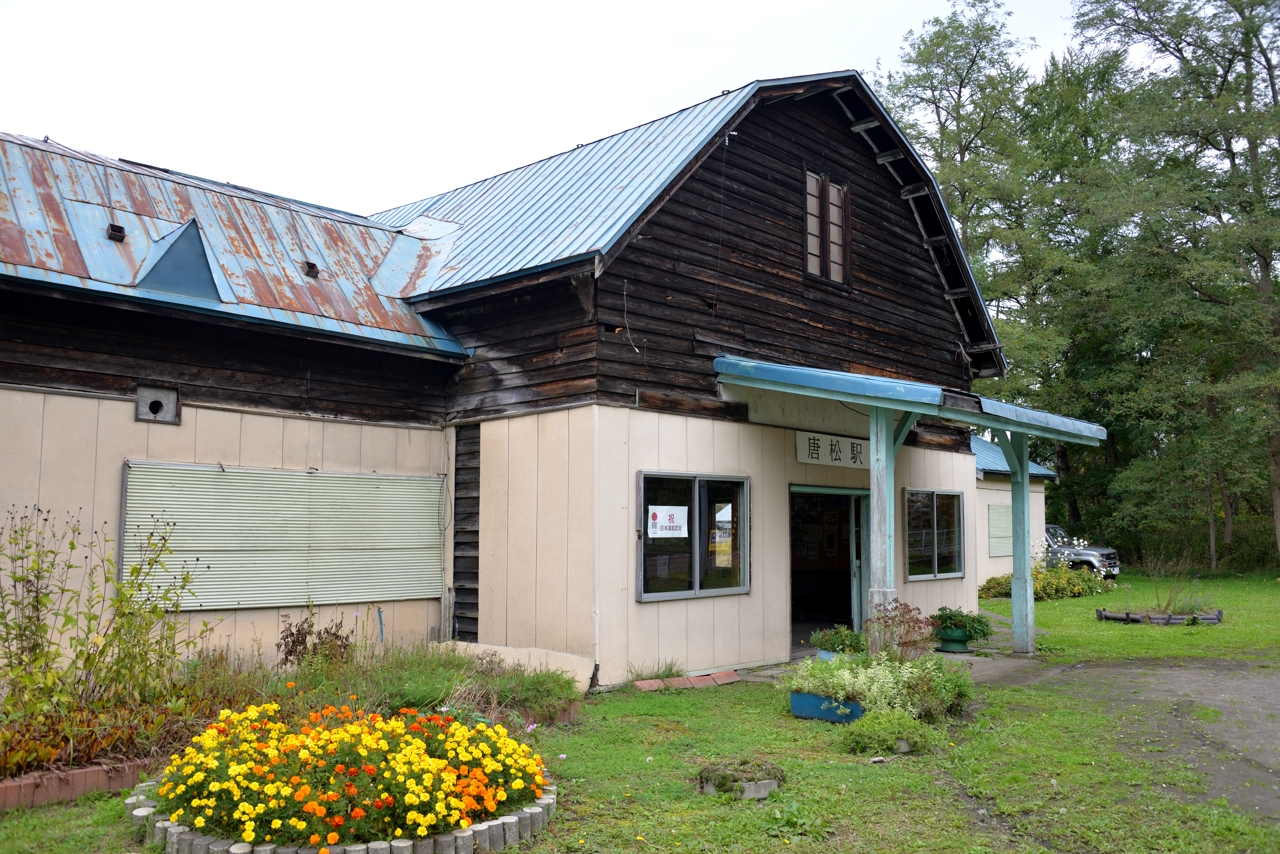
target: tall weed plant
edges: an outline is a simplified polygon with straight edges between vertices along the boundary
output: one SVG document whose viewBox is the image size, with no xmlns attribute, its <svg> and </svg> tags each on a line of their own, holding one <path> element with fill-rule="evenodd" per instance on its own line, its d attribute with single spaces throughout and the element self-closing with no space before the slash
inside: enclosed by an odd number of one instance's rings
<svg viewBox="0 0 1280 854">
<path fill-rule="evenodd" d="M 176 709 L 166 693 L 179 666 L 180 654 L 198 643 L 200 634 L 179 638 L 181 597 L 190 593 L 191 572 L 169 570 L 171 525 L 159 520 L 148 532 L 140 532 L 140 560 L 119 572 L 107 552 L 109 541 L 103 534 L 84 535 L 76 518 L 59 519 L 44 510 L 11 508 L 0 530 L 0 733 L 0 778 L 49 764 L 80 764 L 100 757 L 136 754 L 157 738 Z"/>
</svg>

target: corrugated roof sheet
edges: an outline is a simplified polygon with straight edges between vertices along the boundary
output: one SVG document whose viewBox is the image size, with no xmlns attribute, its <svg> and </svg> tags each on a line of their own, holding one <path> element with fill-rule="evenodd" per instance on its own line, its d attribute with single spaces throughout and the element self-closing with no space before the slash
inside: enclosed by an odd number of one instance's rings
<svg viewBox="0 0 1280 854">
<path fill-rule="evenodd" d="M 971 435 L 970 440 L 972 450 L 976 457 L 975 465 L 977 470 L 985 473 L 1010 475 L 1010 470 L 1001 449 L 995 444 L 975 435 Z M 1031 477 L 1056 478 L 1055 472 L 1032 461 L 1029 466 Z"/>
<path fill-rule="evenodd" d="M 853 76 L 856 72 L 844 71 L 825 74 L 755 82 L 654 121 L 453 191 L 372 215 L 371 219 L 399 229 L 421 215 L 460 224 L 452 248 L 438 276 L 413 296 L 497 280 L 515 274 L 543 269 L 606 252 L 741 107 L 763 87 Z"/>
<path fill-rule="evenodd" d="M 62 287 L 77 287 L 143 301 L 180 305 L 196 311 L 374 341 L 381 344 L 448 355 L 464 355 L 464 349 L 445 329 L 421 317 L 399 298 L 439 262 L 439 246 L 361 217 L 147 166 L 110 159 L 19 136 L 0 134 L 0 273 Z M 167 238 L 191 220 L 196 222 L 220 300 L 199 299 L 138 287 L 138 283 L 176 241 Z M 117 242 L 107 238 L 108 224 L 124 226 L 125 240 Z M 318 268 L 314 279 L 304 272 L 308 261 Z"/>
</svg>

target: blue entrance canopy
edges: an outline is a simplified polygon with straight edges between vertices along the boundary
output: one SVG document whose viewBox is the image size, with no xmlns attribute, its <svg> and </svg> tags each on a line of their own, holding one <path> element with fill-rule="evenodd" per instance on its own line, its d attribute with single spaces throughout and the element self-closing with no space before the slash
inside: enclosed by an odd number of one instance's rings
<svg viewBox="0 0 1280 854">
<path fill-rule="evenodd" d="M 920 414 L 995 430 L 1011 431 L 1080 444 L 1097 445 L 1106 437 L 1106 430 L 1097 424 L 998 401 L 965 392 L 913 381 L 821 369 L 790 366 L 722 355 L 714 361 L 720 383 L 830 399 Z"/>
</svg>

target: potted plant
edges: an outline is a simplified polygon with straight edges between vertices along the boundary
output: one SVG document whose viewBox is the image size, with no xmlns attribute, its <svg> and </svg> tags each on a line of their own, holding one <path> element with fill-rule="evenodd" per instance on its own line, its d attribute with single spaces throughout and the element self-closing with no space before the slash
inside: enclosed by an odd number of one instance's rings
<svg viewBox="0 0 1280 854">
<path fill-rule="evenodd" d="M 959 609 L 941 606 L 934 617 L 936 624 L 936 636 L 941 643 L 939 651 L 960 653 L 969 652 L 968 642 L 972 640 L 986 640 L 992 636 L 992 628 L 989 618 L 979 613 L 967 613 Z"/>
<path fill-rule="evenodd" d="M 814 719 L 837 723 L 848 723 L 861 717 L 864 709 L 854 698 L 854 670 L 860 658 L 865 662 L 865 655 L 847 655 L 839 654 L 828 660 L 806 659 L 783 676 L 780 687 L 790 692 L 790 709 L 795 718 Z"/>
<path fill-rule="evenodd" d="M 825 661 L 833 659 L 836 654 L 854 654 L 866 651 L 866 645 L 865 636 L 845 625 L 837 625 L 833 628 L 820 630 L 813 632 L 810 638 L 810 644 L 817 649 L 818 658 Z"/>
</svg>

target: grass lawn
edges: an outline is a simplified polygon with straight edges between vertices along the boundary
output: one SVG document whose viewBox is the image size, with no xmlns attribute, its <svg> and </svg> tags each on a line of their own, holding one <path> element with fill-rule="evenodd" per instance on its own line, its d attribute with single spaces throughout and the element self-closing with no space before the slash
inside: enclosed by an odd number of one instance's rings
<svg viewBox="0 0 1280 854">
<path fill-rule="evenodd" d="M 896 758 L 878 765 L 840 751 L 836 726 L 792 719 L 783 694 L 770 685 L 743 683 L 698 691 L 640 693 L 628 690 L 589 699 L 577 724 L 539 728 L 534 734 L 561 791 L 556 823 L 531 852 L 747 852 L 910 851 L 983 852 L 1067 850 L 1120 852 L 1171 851 L 1280 851 L 1280 828 L 1260 824 L 1221 803 L 1203 803 L 1200 774 L 1177 758 L 1133 748 L 1146 736 L 1142 710 L 1130 708 L 1123 719 L 1109 717 L 1093 700 L 1053 687 L 982 688 L 972 718 L 952 728 L 948 746 L 940 755 Z M 138 849 L 127 842 L 121 799 L 101 799 L 0 815 L 0 854 L 115 854 Z M 783 790 L 761 804 L 694 793 L 694 778 L 701 758 L 763 758 L 781 765 L 789 778 Z"/>
<path fill-rule="evenodd" d="M 1272 576 L 1201 580 L 1191 588 L 1224 612 L 1224 623 L 1218 626 L 1168 627 L 1096 621 L 1095 608 L 1119 611 L 1149 609 L 1156 603 L 1156 588 L 1151 580 L 1142 576 L 1122 577 L 1120 590 L 1095 596 L 1035 603 L 1035 626 L 1049 633 L 1039 638 L 1038 646 L 1048 661 L 1058 663 L 1105 660 L 1186 656 L 1236 658 L 1280 655 L 1280 583 Z M 1011 616 L 1010 600 L 980 600 L 981 607 L 1005 616 Z"/>
</svg>

